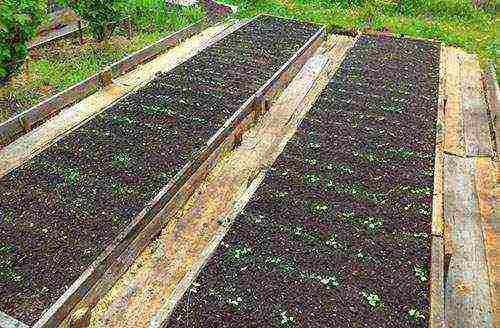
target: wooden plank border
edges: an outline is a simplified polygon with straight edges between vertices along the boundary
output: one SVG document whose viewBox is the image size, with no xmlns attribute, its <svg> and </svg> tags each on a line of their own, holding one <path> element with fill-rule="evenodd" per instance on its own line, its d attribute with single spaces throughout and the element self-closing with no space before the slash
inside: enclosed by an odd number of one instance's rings
<svg viewBox="0 0 500 328">
<path fill-rule="evenodd" d="M 486 95 L 490 117 L 491 123 L 491 129 L 494 135 L 493 139 L 495 143 L 494 150 L 497 156 L 499 151 L 500 143 L 500 122 L 499 124 L 500 116 L 500 90 L 498 82 L 496 78 L 495 68 L 493 63 L 488 63 L 484 71 L 483 78 L 483 84 Z"/>
<path fill-rule="evenodd" d="M 113 79 L 129 71 L 133 68 L 152 59 L 171 46 L 188 37 L 201 31 L 204 25 L 204 19 L 171 34 L 140 50 L 107 67 L 83 81 L 76 84 L 48 98 L 35 106 L 8 119 L 0 124 L 0 148 L 8 144 L 18 137 L 30 131 L 61 111 L 64 108 L 94 93 L 99 89 L 111 83 Z"/>
<path fill-rule="evenodd" d="M 10 316 L 0 311 L 0 327 L 5 328 L 28 328 L 28 326 L 14 318 L 10 317 Z"/>
<path fill-rule="evenodd" d="M 321 27 L 290 60 L 285 63 L 255 94 L 246 101 L 195 157 L 195 159 L 187 163 L 170 181 L 143 209 L 119 235 L 49 309 L 42 316 L 33 327 L 53 327 L 61 323 L 75 306 L 84 298 L 88 299 L 90 307 L 97 301 L 119 277 L 122 270 L 130 265 L 150 240 L 167 223 L 170 218 L 164 216 L 180 209 L 209 172 L 215 165 L 221 149 L 234 147 L 235 135 L 248 128 L 255 118 L 253 114 L 259 97 L 265 96 L 272 99 L 278 96 L 277 89 L 285 88 L 303 64 L 313 53 L 325 39 L 325 28 Z M 104 282 L 100 288 L 93 288 L 98 282 Z M 150 224 L 147 235 L 141 233 Z M 157 224 L 150 225 L 154 219 Z"/>
</svg>

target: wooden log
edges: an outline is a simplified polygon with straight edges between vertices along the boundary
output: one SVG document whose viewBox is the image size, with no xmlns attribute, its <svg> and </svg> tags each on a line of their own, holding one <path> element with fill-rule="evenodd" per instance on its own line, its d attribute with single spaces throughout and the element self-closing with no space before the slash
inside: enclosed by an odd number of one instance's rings
<svg viewBox="0 0 500 328">
<path fill-rule="evenodd" d="M 494 135 L 494 150 L 496 154 L 496 179 L 497 183 L 500 183 L 500 153 L 499 155 L 500 147 L 500 90 L 498 82 L 496 79 L 496 75 L 495 68 L 493 63 L 489 63 L 486 67 L 483 80 L 484 84 L 484 88 L 486 92 L 486 96 L 488 104 L 488 110 L 490 115 L 491 129 Z"/>
<path fill-rule="evenodd" d="M 475 190 L 474 173 L 475 158 L 463 158 L 451 155 L 445 155 L 444 160 L 444 206 L 445 222 L 451 227 L 450 236 L 453 246 L 453 252 L 445 285 L 445 303 L 447 324 L 451 328 L 493 327 L 492 316 L 492 297 L 490 287 L 481 227 L 481 221 L 477 194 Z"/>
<path fill-rule="evenodd" d="M 445 136 L 444 151 L 447 153 L 454 154 L 460 156 L 465 156 L 466 152 L 465 146 L 464 125 L 464 120 L 461 105 L 461 99 L 460 82 L 462 78 L 461 72 L 462 54 L 460 50 L 450 47 L 444 47 L 444 59 L 446 67 L 446 88 L 445 86 L 446 101 L 444 109 L 445 121 Z"/>
<path fill-rule="evenodd" d="M 484 156 L 493 157 L 493 152 L 491 141 L 489 123 L 489 116 L 487 112 L 487 105 L 484 97 L 481 72 L 477 56 L 464 54 L 461 69 L 461 107 L 463 112 L 465 144 L 466 150 L 466 156 Z"/>
</svg>

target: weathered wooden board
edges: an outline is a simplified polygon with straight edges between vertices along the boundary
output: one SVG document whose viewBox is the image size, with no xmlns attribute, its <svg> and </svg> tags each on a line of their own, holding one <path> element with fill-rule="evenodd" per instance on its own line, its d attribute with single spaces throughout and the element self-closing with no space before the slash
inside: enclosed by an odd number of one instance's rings
<svg viewBox="0 0 500 328">
<path fill-rule="evenodd" d="M 489 116 L 487 112 L 487 106 L 483 88 L 481 72 L 476 55 L 462 54 L 461 81 L 461 97 L 464 126 L 464 131 L 466 152 L 466 156 L 487 156 L 492 157 L 493 155 L 489 125 Z"/>
<path fill-rule="evenodd" d="M 447 328 L 445 320 L 445 308 L 444 275 L 444 247 L 443 238 L 439 236 L 432 236 L 431 255 L 430 285 L 430 307 L 429 328 Z"/>
<path fill-rule="evenodd" d="M 444 47 L 443 59 L 446 66 L 446 75 L 445 90 L 446 100 L 444 113 L 445 115 L 445 135 L 444 150 L 445 152 L 461 156 L 465 156 L 466 152 L 465 146 L 464 125 L 461 103 L 461 99 L 460 82 L 462 78 L 461 69 L 462 58 L 460 50 L 450 47 Z"/>
<path fill-rule="evenodd" d="M 19 136 L 29 131 L 44 122 L 49 118 L 58 113 L 64 108 L 78 101 L 87 97 L 97 91 L 98 89 L 110 84 L 112 79 L 127 72 L 132 68 L 156 56 L 166 48 L 175 44 L 180 40 L 200 31 L 203 25 L 203 20 L 184 28 L 161 39 L 153 44 L 142 49 L 112 65 L 104 69 L 100 72 L 79 83 L 68 88 L 34 106 L 29 109 L 14 116 L 0 124 L 0 147 L 4 146 Z"/>
<path fill-rule="evenodd" d="M 479 203 L 479 209 L 481 220 L 481 224 L 489 279 L 492 298 L 492 308 L 495 310 L 498 303 L 498 292 L 500 287 L 499 270 L 499 265 L 498 236 L 500 236 L 500 232 L 498 220 L 498 194 L 500 187 L 498 184 L 495 186 L 495 172 L 493 160 L 490 158 L 481 157 L 483 158 L 476 158 L 474 163 L 475 170 L 474 174 L 475 180 L 475 186 Z M 498 311 L 494 312 L 495 323 L 500 324 L 500 320 Z M 497 195 L 495 195 L 495 189 L 496 187 Z"/>
<path fill-rule="evenodd" d="M 444 207 L 445 223 L 451 228 L 450 235 L 453 251 L 445 285 L 445 305 L 447 322 L 450 328 L 492 327 L 492 296 L 490 287 L 484 247 L 478 198 L 475 190 L 474 171 L 475 158 L 465 158 L 444 154 Z"/>
<path fill-rule="evenodd" d="M 435 236 L 443 236 L 443 231 L 444 220 L 443 215 L 443 167 L 444 145 L 444 124 L 445 126 L 444 117 L 444 109 L 446 100 L 445 96 L 447 64 L 443 47 L 441 47 L 440 64 L 440 72 L 439 93 L 437 113 L 436 128 L 435 162 L 434 169 L 434 184 L 433 199 L 432 222 L 432 234 Z"/>
</svg>

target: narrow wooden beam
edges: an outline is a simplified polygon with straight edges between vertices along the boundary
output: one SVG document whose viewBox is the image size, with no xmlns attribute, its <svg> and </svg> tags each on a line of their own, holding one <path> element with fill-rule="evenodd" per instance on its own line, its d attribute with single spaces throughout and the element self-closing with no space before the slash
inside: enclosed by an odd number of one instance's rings
<svg viewBox="0 0 500 328">
<path fill-rule="evenodd" d="M 27 328 L 29 327 L 25 324 L 12 317 L 1 311 L 0 312 L 0 328 Z"/>
<path fill-rule="evenodd" d="M 481 224 L 478 196 L 475 188 L 474 173 L 475 158 L 464 158 L 445 154 L 444 161 L 444 205 L 445 223 L 451 228 L 450 235 L 453 246 L 453 252 L 445 285 L 445 305 L 447 322 L 450 328 L 470 328 L 481 327 L 488 328 L 493 327 L 492 317 L 493 313 L 491 300 L 493 295 L 491 295 Z"/>
<path fill-rule="evenodd" d="M 493 157 L 493 152 L 491 141 L 489 122 L 489 116 L 487 112 L 487 106 L 483 88 L 481 72 L 477 56 L 473 55 L 463 54 L 462 56 L 461 79 L 460 83 L 462 110 L 463 114 L 466 156 L 470 157 L 477 156 L 482 156 Z"/>
</svg>

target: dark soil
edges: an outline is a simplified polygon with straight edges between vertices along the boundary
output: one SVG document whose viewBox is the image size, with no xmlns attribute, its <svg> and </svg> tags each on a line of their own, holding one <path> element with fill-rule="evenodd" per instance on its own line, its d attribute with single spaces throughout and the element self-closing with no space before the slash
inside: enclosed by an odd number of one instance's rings
<svg viewBox="0 0 500 328">
<path fill-rule="evenodd" d="M 294 137 L 272 167 L 263 183 L 190 288 L 176 307 L 168 327 L 406 327 L 427 327 L 429 307 L 429 271 L 436 113 L 438 93 L 439 45 L 386 37 L 362 37 L 348 54 L 340 69 L 328 85 Z"/>
<path fill-rule="evenodd" d="M 0 310 L 30 325 L 63 293 L 145 205 L 195 154 L 237 109 L 318 30 L 318 26 L 278 19 L 265 16 L 247 25 L 168 73 L 161 74 L 145 87 L 120 101 L 19 168 L 0 179 Z"/>
</svg>

